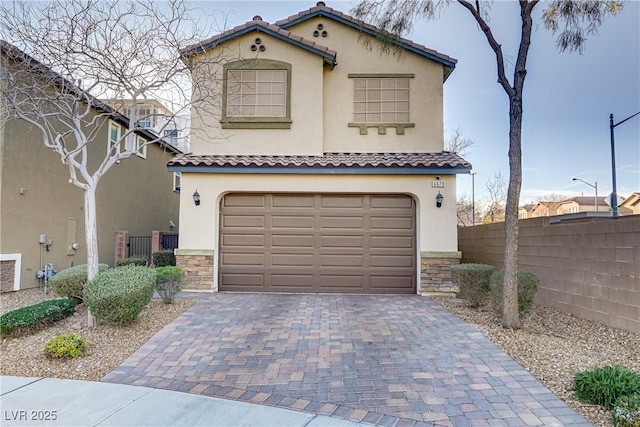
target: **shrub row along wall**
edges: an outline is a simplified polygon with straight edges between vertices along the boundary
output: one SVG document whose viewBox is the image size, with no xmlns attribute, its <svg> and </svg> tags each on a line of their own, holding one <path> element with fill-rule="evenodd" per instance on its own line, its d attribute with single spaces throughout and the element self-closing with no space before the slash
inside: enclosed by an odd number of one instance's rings
<svg viewBox="0 0 640 427">
<path fill-rule="evenodd" d="M 555 308 L 582 318 L 640 334 L 640 215 L 623 217 L 594 219 L 580 222 L 575 221 L 550 224 L 548 217 L 519 220 L 519 268 L 533 273 L 539 277 L 540 281 L 535 303 Z M 464 263 L 484 263 L 493 265 L 497 268 L 503 268 L 504 258 L 504 222 L 458 229 L 458 243 Z"/>
</svg>

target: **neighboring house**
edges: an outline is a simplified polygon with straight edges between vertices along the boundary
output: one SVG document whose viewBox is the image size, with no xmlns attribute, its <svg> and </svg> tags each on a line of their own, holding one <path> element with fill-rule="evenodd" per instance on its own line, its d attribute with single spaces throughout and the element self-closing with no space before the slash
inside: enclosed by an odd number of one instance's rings
<svg viewBox="0 0 640 427">
<path fill-rule="evenodd" d="M 44 146 L 40 132 L 22 120 L 13 119 L 0 123 L 1 163 L 0 259 L 2 291 L 32 288 L 41 284 L 35 274 L 50 262 L 57 271 L 86 262 L 86 249 L 84 228 L 83 191 L 69 183 L 69 168 L 61 162 L 59 155 Z M 100 262 L 113 265 L 116 251 L 115 234 L 117 230 L 127 230 L 130 235 L 151 235 L 153 230 L 170 231 L 170 224 L 178 224 L 179 198 L 173 191 L 173 176 L 165 170 L 167 161 L 180 151 L 169 145 L 152 144 L 143 147 L 142 143 L 138 154 L 113 166 L 100 181 L 97 193 L 97 215 L 99 254 Z M 111 137 L 128 125 L 127 119 L 100 103 L 92 110 L 94 114 L 106 115 L 96 138 L 88 147 L 89 162 L 95 164 L 101 161 L 111 147 Z M 9 62 L 7 52 L 17 52 L 10 44 L 2 42 L 2 66 Z M 141 141 L 149 141 L 157 137 L 151 132 L 141 129 L 136 136 Z"/>
<path fill-rule="evenodd" d="M 531 209 L 529 211 L 529 218 L 541 217 L 548 216 L 552 216 L 557 214 L 557 210 L 559 202 L 553 201 L 540 201 Z"/>
<path fill-rule="evenodd" d="M 191 116 L 195 131 L 191 139 L 191 154 L 178 156 L 169 162 L 169 171 L 181 172 L 180 222 L 180 246 L 176 253 L 179 264 L 187 269 L 187 286 L 193 289 L 241 291 L 388 293 L 425 293 L 451 290 L 450 267 L 462 257 L 457 247 L 456 174 L 470 173 L 471 165 L 456 154 L 443 151 L 443 84 L 454 68 L 456 60 L 405 39 L 394 42 L 401 55 L 380 51 L 364 42 L 374 43 L 377 29 L 318 2 L 317 6 L 271 25 L 256 15 L 253 20 L 183 50 L 199 88 L 209 85 L 222 93 L 222 103 L 215 111 L 194 107 Z"/>
<path fill-rule="evenodd" d="M 620 213 L 626 215 L 636 215 L 640 214 L 640 192 L 634 192 L 622 202 L 619 206 Z"/>
<path fill-rule="evenodd" d="M 526 219 L 530 217 L 531 213 L 531 212 L 536 205 L 532 204 L 526 204 L 526 205 L 519 207 L 518 215 L 519 219 Z"/>
<path fill-rule="evenodd" d="M 182 152 L 189 152 L 189 140 L 190 118 L 189 114 L 176 114 L 169 109 L 159 101 L 155 99 L 145 99 L 138 102 L 136 109 L 137 124 L 140 129 L 151 129 L 157 134 L 163 137 L 167 143 L 177 148 Z M 127 117 L 132 104 L 132 99 L 101 99 L 101 101 L 108 105 Z"/>
<path fill-rule="evenodd" d="M 610 209 L 609 205 L 605 202 L 605 198 L 603 197 L 598 198 L 586 196 L 579 196 L 577 197 L 573 197 L 559 202 L 557 206 L 556 213 L 558 215 L 583 212 L 608 212 Z"/>
</svg>

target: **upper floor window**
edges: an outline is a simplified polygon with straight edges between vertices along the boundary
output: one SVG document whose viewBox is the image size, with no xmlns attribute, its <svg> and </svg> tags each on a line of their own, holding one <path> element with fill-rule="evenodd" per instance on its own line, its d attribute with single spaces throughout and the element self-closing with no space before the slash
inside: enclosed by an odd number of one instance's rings
<svg viewBox="0 0 640 427">
<path fill-rule="evenodd" d="M 140 128 L 152 128 L 155 126 L 153 106 L 148 106 L 142 105 L 137 107 L 136 111 L 137 125 Z"/>
<path fill-rule="evenodd" d="M 179 136 L 179 131 L 176 129 L 172 129 L 170 130 L 164 130 L 164 137 L 166 141 L 175 146 L 178 140 Z"/>
<path fill-rule="evenodd" d="M 367 127 L 378 127 L 378 134 L 386 134 L 386 127 L 396 127 L 396 134 L 404 134 L 405 127 L 415 127 L 414 123 L 411 123 L 410 98 L 410 80 L 414 74 L 348 74 L 353 81 L 353 122 L 349 123 L 349 127 L 360 127 L 360 134 L 367 134 Z"/>
<path fill-rule="evenodd" d="M 119 124 L 109 121 L 109 131 L 107 151 L 108 155 L 112 156 L 121 151 L 121 146 L 120 142 L 121 134 L 121 128 Z"/>
<path fill-rule="evenodd" d="M 146 140 L 140 136 L 136 136 L 136 155 L 142 158 L 146 159 L 147 155 L 147 149 Z"/>
<path fill-rule="evenodd" d="M 224 66 L 223 97 L 223 115 L 221 123 L 223 128 L 290 128 L 291 120 L 290 116 L 291 78 L 291 65 L 280 61 L 261 59 L 234 61 Z"/>
<path fill-rule="evenodd" d="M 179 172 L 174 172 L 173 177 L 173 191 L 178 194 L 180 194 L 180 187 L 181 173 Z"/>
</svg>

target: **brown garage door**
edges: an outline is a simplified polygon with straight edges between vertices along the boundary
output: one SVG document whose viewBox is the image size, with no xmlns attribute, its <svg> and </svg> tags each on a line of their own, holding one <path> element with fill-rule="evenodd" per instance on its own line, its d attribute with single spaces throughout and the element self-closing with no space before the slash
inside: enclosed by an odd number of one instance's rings
<svg viewBox="0 0 640 427">
<path fill-rule="evenodd" d="M 220 289 L 231 291 L 387 293 L 416 293 L 415 210 L 413 199 L 409 196 L 393 195 L 234 194 L 223 197 L 220 224 Z"/>
</svg>

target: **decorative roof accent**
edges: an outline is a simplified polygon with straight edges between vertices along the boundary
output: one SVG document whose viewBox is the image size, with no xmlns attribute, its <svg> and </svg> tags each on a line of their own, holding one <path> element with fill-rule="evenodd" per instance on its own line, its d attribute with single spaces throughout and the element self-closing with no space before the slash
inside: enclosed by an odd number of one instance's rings
<svg viewBox="0 0 640 427">
<path fill-rule="evenodd" d="M 326 6 L 324 2 L 318 2 L 316 6 L 282 20 L 277 21 L 275 25 L 282 28 L 287 29 L 299 23 L 315 17 L 325 17 L 344 24 L 375 37 L 381 33 L 380 29 L 372 25 Z M 447 79 L 455 67 L 456 59 L 443 54 L 407 39 L 400 37 L 392 37 L 390 41 L 395 44 L 414 53 L 434 60 L 444 65 L 444 82 Z"/>
<path fill-rule="evenodd" d="M 191 154 L 179 155 L 168 162 L 169 170 L 212 173 L 331 173 L 360 174 L 364 173 L 385 174 L 419 174 L 436 173 L 447 174 L 468 173 L 471 169 L 471 164 L 455 153 L 445 151 L 433 153 L 326 153 L 322 155 L 195 155 Z"/>
<path fill-rule="evenodd" d="M 184 48 L 181 52 L 183 56 L 190 56 L 202 53 L 223 43 L 248 33 L 255 31 L 265 33 L 290 43 L 321 56 L 333 66 L 337 64 L 336 60 L 337 52 L 327 47 L 306 39 L 296 34 L 264 21 L 259 16 L 255 16 L 254 19 L 210 38 Z"/>
</svg>

